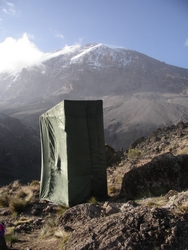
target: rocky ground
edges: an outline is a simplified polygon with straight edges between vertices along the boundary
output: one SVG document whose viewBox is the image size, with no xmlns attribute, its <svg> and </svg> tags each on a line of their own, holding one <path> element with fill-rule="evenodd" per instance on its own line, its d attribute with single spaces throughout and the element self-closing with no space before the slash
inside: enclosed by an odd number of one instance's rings
<svg viewBox="0 0 188 250">
<path fill-rule="evenodd" d="M 109 199 L 99 203 L 93 196 L 87 203 L 78 205 L 68 209 L 62 207 L 51 203 L 39 201 L 38 197 L 39 191 L 39 182 L 35 181 L 23 187 L 18 181 L 16 181 L 0 189 L 0 219 L 5 222 L 7 228 L 6 235 L 6 239 L 9 249 L 19 250 L 60 249 L 136 249 L 175 249 L 182 250 L 188 249 L 188 177 L 188 125 L 181 122 L 176 126 L 168 127 L 156 131 L 148 138 L 140 138 L 131 144 L 129 150 L 120 152 L 113 152 L 112 156 L 115 160 L 107 169 L 108 189 Z"/>
</svg>

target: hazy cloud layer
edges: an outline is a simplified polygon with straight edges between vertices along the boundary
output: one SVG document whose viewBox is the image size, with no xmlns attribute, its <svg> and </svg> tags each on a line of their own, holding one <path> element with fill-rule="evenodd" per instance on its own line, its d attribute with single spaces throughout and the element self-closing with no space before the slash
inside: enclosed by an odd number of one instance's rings
<svg viewBox="0 0 188 250">
<path fill-rule="evenodd" d="M 186 39 L 185 46 L 188 46 L 188 39 Z"/>
<path fill-rule="evenodd" d="M 15 39 L 11 37 L 6 38 L 4 42 L 0 43 L 0 73 L 5 72 L 10 72 L 19 71 L 24 67 L 32 66 L 34 64 L 40 63 L 44 54 L 44 53 L 40 51 L 30 39 L 31 37 L 27 34 L 25 32 L 21 38 L 17 39 Z"/>
</svg>

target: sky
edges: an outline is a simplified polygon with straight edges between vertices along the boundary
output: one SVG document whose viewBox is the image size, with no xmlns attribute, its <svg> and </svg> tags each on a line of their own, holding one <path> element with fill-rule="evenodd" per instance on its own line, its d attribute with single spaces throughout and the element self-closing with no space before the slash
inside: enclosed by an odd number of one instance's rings
<svg viewBox="0 0 188 250">
<path fill-rule="evenodd" d="M 188 0 L 0 0 L 0 72 L 18 69 L 25 66 L 29 66 L 35 63 L 40 62 L 42 57 L 48 53 L 59 50 L 66 46 L 91 43 L 102 43 L 122 47 L 140 52 L 163 62 L 188 69 Z"/>
</svg>

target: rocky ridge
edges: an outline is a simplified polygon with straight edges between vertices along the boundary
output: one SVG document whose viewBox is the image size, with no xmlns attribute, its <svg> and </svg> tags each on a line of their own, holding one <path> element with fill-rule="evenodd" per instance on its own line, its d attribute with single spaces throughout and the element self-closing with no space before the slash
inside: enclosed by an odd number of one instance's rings
<svg viewBox="0 0 188 250">
<path fill-rule="evenodd" d="M 159 129 L 153 133 L 146 139 L 142 138 L 131 144 L 129 151 L 124 151 L 119 154 L 120 163 L 116 162 L 107 168 L 108 179 L 108 189 L 109 199 L 100 203 L 92 197 L 88 202 L 69 208 L 60 208 L 58 205 L 38 200 L 38 192 L 39 184 L 27 186 L 22 186 L 17 182 L 11 184 L 0 189 L 1 195 L 7 194 L 9 196 L 17 197 L 21 193 L 22 200 L 25 199 L 30 201 L 23 211 L 19 213 L 16 218 L 11 216 L 11 206 L 3 207 L 0 208 L 0 217 L 5 221 L 7 228 L 7 237 L 9 229 L 13 228 L 19 240 L 13 243 L 11 249 L 36 249 L 34 250 L 44 249 L 131 249 L 135 250 L 140 249 L 188 249 L 188 243 L 187 239 L 188 229 L 188 193 L 187 189 L 188 155 L 188 124 L 181 123 L 176 126 L 168 127 L 163 129 Z M 160 193 L 154 195 L 152 192 L 148 192 L 147 188 L 156 183 L 155 187 L 160 187 Z M 152 172 L 155 167 L 158 171 L 153 174 L 146 175 L 142 169 L 147 169 Z M 138 198 L 138 193 L 131 192 L 131 198 L 126 195 L 133 190 L 133 186 L 135 190 L 141 191 Z M 155 146 L 159 147 L 158 142 L 165 143 L 159 150 Z M 144 179 L 144 182 L 140 184 L 140 180 L 136 177 L 138 173 L 141 180 Z M 138 180 L 132 186 L 130 185 L 134 180 Z M 173 171 L 176 171 L 176 176 L 172 175 Z M 130 183 L 130 173 L 133 177 Z M 172 145 L 178 145 L 176 148 Z M 127 180 L 129 185 L 126 186 Z M 140 153 L 144 150 L 144 154 Z M 114 151 L 116 155 L 119 153 Z M 167 169 L 169 174 L 166 174 Z"/>
</svg>

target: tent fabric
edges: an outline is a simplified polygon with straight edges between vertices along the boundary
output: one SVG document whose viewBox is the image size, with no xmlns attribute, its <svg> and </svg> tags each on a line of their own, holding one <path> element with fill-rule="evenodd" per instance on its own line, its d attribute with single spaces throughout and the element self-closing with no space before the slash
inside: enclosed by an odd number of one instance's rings
<svg viewBox="0 0 188 250">
<path fill-rule="evenodd" d="M 41 156 L 41 175 L 40 198 L 59 204 L 67 206 L 71 206 L 83 202 L 91 196 L 98 198 L 102 198 L 107 196 L 106 160 L 103 123 L 103 105 L 102 100 L 88 101 L 75 101 L 65 100 L 42 115 L 40 117 Z"/>
</svg>

